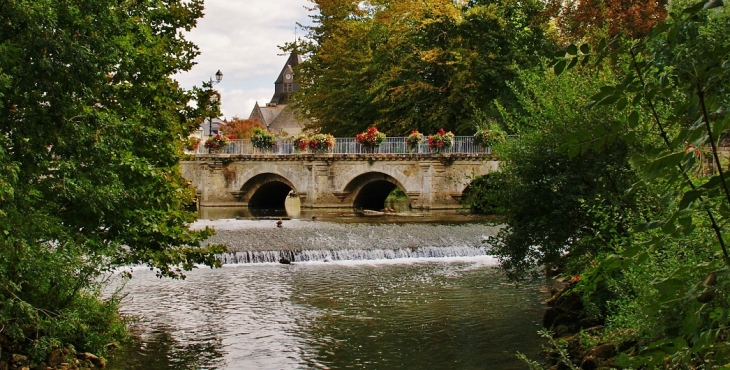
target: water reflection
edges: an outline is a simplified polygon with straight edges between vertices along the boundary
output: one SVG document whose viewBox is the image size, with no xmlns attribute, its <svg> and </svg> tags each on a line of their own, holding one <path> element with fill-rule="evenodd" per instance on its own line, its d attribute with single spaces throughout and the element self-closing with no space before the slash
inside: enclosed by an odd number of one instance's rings
<svg viewBox="0 0 730 370">
<path fill-rule="evenodd" d="M 546 289 L 538 282 L 517 288 L 510 286 L 496 268 L 485 265 L 484 259 L 474 258 L 460 262 L 362 263 L 306 263 L 286 266 L 270 264 L 225 267 L 217 270 L 203 269 L 193 271 L 185 281 L 159 280 L 150 271 L 138 271 L 127 286 L 129 295 L 123 304 L 123 312 L 140 317 L 143 331 L 141 346 L 119 354 L 109 364 L 109 369 L 289 369 L 293 368 L 484 369 L 511 369 L 521 367 L 514 354 L 518 350 L 536 358 L 540 340 L 537 335 Z"/>
</svg>

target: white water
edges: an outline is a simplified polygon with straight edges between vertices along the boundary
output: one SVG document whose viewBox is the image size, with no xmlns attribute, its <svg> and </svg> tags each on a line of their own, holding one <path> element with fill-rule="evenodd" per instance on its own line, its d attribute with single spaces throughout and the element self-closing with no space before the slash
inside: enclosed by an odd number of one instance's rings
<svg viewBox="0 0 730 370">
<path fill-rule="evenodd" d="M 278 262 L 283 258 L 291 262 L 321 262 L 344 261 L 385 260 L 437 258 L 487 256 L 487 250 L 483 247 L 472 247 L 463 246 L 459 247 L 432 247 L 385 249 L 342 249 L 338 250 L 266 251 L 252 251 L 229 253 L 225 253 L 218 256 L 222 263 L 227 264 L 266 263 Z"/>
</svg>

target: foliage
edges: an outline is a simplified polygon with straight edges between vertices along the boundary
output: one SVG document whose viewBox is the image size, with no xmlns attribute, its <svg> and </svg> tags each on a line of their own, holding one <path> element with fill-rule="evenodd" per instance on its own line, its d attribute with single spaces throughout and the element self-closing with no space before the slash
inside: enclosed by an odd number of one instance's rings
<svg viewBox="0 0 730 370">
<path fill-rule="evenodd" d="M 380 146 L 381 143 L 386 140 L 386 135 L 383 133 L 378 131 L 375 126 L 370 126 L 365 132 L 357 134 L 355 138 L 356 142 L 360 143 L 364 148 L 371 150 Z"/>
<path fill-rule="evenodd" d="M 453 145 L 454 139 L 454 134 L 451 132 L 445 132 L 443 128 L 440 128 L 436 133 L 428 136 L 428 146 L 431 151 L 438 153 L 442 151 L 450 149 Z"/>
<path fill-rule="evenodd" d="M 188 137 L 186 140 L 184 148 L 188 151 L 196 151 L 200 145 L 201 139 L 196 137 Z"/>
<path fill-rule="evenodd" d="M 312 152 L 317 153 L 323 153 L 328 151 L 334 148 L 335 144 L 335 138 L 330 134 L 315 134 L 309 138 L 308 142 L 309 148 Z"/>
<path fill-rule="evenodd" d="M 230 139 L 225 136 L 220 134 L 216 134 L 215 136 L 210 137 L 205 141 L 204 146 L 210 150 L 219 150 L 223 148 L 230 143 Z"/>
<path fill-rule="evenodd" d="M 190 68 L 198 49 L 183 38 L 183 31 L 191 29 L 202 14 L 202 2 L 168 0 L 163 7 L 149 2 L 87 1 L 29 1 L 9 0 L 2 3 L 3 20 L 0 24 L 0 208 L 0 329 L 16 348 L 28 351 L 38 363 L 52 347 L 70 342 L 77 350 L 102 353 L 104 344 L 119 340 L 124 329 L 116 310 L 116 300 L 100 301 L 101 275 L 123 265 L 140 264 L 156 269 L 159 276 L 181 277 L 196 264 L 219 265 L 212 255 L 222 249 L 218 247 L 201 248 L 198 243 L 210 235 L 211 230 L 193 231 L 187 227 L 197 216 L 183 209 L 195 196 L 178 171 L 181 144 L 196 126 L 195 120 L 203 110 L 187 103 L 198 94 L 181 90 L 170 76 Z"/>
<path fill-rule="evenodd" d="M 265 130 L 261 128 L 255 127 L 253 130 L 253 134 L 250 139 L 252 144 L 255 148 L 262 149 L 270 149 L 276 143 L 276 139 L 274 135 Z"/>
<path fill-rule="evenodd" d="M 289 46 L 308 58 L 297 67 L 302 85 L 293 98 L 303 112 L 307 112 L 316 128 L 341 136 L 352 136 L 374 124 L 391 135 L 405 135 L 414 128 L 424 132 L 433 132 L 448 122 L 447 130 L 466 133 L 470 119 L 477 108 L 486 111 L 492 110 L 491 100 L 509 93 L 506 84 L 514 75 L 517 66 L 530 66 L 554 49 L 554 44 L 546 37 L 547 21 L 543 16 L 543 3 L 537 0 L 519 1 L 498 1 L 486 0 L 463 2 L 444 0 L 415 1 L 409 0 L 373 0 L 366 2 L 351 0 L 313 0 L 313 26 L 307 26 L 308 40 Z"/>
<path fill-rule="evenodd" d="M 468 187 L 464 193 L 463 203 L 474 213 L 497 215 L 505 214 L 504 204 L 504 200 L 508 194 L 505 192 L 509 189 L 508 178 L 501 172 L 494 172 L 481 176 L 473 176 Z"/>
<path fill-rule="evenodd" d="M 424 139 L 424 135 L 417 130 L 412 130 L 406 140 L 408 148 L 410 152 L 416 151 L 421 143 Z"/>
<path fill-rule="evenodd" d="M 652 267 L 651 290 L 637 300 L 640 308 L 654 325 L 642 328 L 646 341 L 635 356 L 621 356 L 619 365 L 655 367 L 667 363 L 674 366 L 707 367 L 725 365 L 730 354 L 726 344 L 728 297 L 730 290 L 730 260 L 726 243 L 727 219 L 730 215 L 730 192 L 718 146 L 722 135 L 730 126 L 725 110 L 729 103 L 727 85 L 730 68 L 730 44 L 723 35 L 730 29 L 728 11 L 718 1 L 703 1 L 684 9 L 674 9 L 668 21 L 655 28 L 652 34 L 621 49 L 612 50 L 600 45 L 597 51 L 598 59 L 610 53 L 623 57 L 626 72 L 620 82 L 602 87 L 592 98 L 592 107 L 628 107 L 627 121 L 630 128 L 624 133 L 623 140 L 634 141 L 637 131 L 653 132 L 655 140 L 645 143 L 645 149 L 632 158 L 632 163 L 643 180 L 634 187 L 654 189 L 662 212 L 654 214 L 635 230 L 646 233 L 646 243 L 626 249 L 620 256 L 623 260 L 608 258 L 599 265 L 604 271 Z M 711 173 L 697 170 L 701 168 L 695 148 L 704 148 L 710 153 Z M 591 58 L 589 47 L 581 47 L 586 55 L 569 52 L 566 57 L 569 67 L 573 60 Z M 585 132 L 576 132 L 575 143 L 581 142 Z M 677 261 L 672 253 L 681 252 L 684 259 Z"/>
<path fill-rule="evenodd" d="M 522 276 L 539 265 L 550 267 L 561 265 L 564 254 L 589 258 L 615 246 L 597 242 L 594 237 L 604 238 L 625 237 L 632 226 L 641 201 L 625 194 L 638 179 L 628 164 L 632 148 L 614 137 L 622 132 L 618 127 L 611 131 L 606 131 L 606 122 L 623 121 L 623 113 L 605 108 L 587 112 L 583 108 L 588 102 L 587 94 L 598 91 L 603 84 L 613 82 L 615 78 L 609 69 L 587 70 L 576 69 L 559 77 L 539 70 L 518 71 L 518 79 L 513 85 L 521 110 L 514 112 L 502 111 L 502 119 L 521 139 L 502 144 L 500 180 L 502 184 L 495 194 L 484 196 L 470 193 L 470 203 L 479 207 L 502 212 L 507 226 L 494 238 L 489 241 L 508 274 L 514 277 Z M 595 142 L 595 150 L 572 156 L 561 148 L 578 129 L 593 133 L 594 137 L 586 137 L 586 141 Z M 478 184 L 477 191 L 491 189 Z M 623 216 L 603 218 L 603 214 Z M 609 223 L 603 231 L 604 221 Z"/>
<path fill-rule="evenodd" d="M 630 350 L 620 355 L 614 366 L 630 368 L 713 368 L 726 366 L 730 353 L 727 345 L 730 274 L 727 241 L 730 192 L 726 177 L 727 160 L 721 156 L 719 144 L 730 127 L 728 86 L 730 67 L 730 44 L 725 36 L 730 28 L 728 12 L 719 1 L 702 1 L 683 9 L 681 1 L 672 5 L 669 18 L 652 29 L 645 38 L 598 43 L 597 47 L 571 44 L 561 51 L 551 73 L 524 76 L 514 85 L 520 96 L 522 111 L 503 110 L 504 118 L 521 136 L 521 142 L 506 146 L 504 168 L 509 196 L 504 200 L 508 225 L 493 242 L 506 270 L 517 275 L 539 263 L 554 264 L 565 260 L 569 273 L 579 273 L 581 277 L 576 289 L 583 294 L 585 309 L 606 317 L 607 327 L 603 340 L 613 337 L 632 343 Z M 611 61 L 611 69 L 603 68 L 605 59 Z"/>
<path fill-rule="evenodd" d="M 233 134 L 238 139 L 250 139 L 254 133 L 254 130 L 257 128 L 264 129 L 263 125 L 257 120 L 253 119 L 243 119 L 237 116 L 235 116 L 229 120 L 225 123 L 220 126 L 220 130 L 227 135 Z"/>
</svg>

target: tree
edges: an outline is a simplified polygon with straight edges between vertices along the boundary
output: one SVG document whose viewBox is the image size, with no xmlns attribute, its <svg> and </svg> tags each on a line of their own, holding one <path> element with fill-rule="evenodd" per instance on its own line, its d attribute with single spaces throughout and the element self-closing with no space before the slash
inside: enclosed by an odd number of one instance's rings
<svg viewBox="0 0 730 370">
<path fill-rule="evenodd" d="M 229 135 L 234 135 L 236 139 L 249 139 L 253 134 L 254 128 L 264 128 L 262 124 L 258 120 L 244 119 L 235 116 L 224 124 L 222 124 L 220 129 L 224 134 Z"/>
<path fill-rule="evenodd" d="M 196 110 L 187 105 L 192 95 L 180 89 L 171 76 L 192 66 L 198 49 L 183 38 L 181 30 L 190 30 L 202 14 L 202 1 L 151 1 L 11 0 L 3 2 L 0 30 L 0 256 L 0 335 L 41 361 L 51 348 L 70 342 L 80 351 L 101 351 L 106 343 L 117 340 L 124 329 L 116 314 L 116 300 L 99 301 L 99 276 L 120 266 L 140 264 L 156 269 L 160 276 L 181 277 L 197 263 L 219 265 L 213 255 L 219 247 L 199 248 L 199 244 L 211 231 L 190 231 L 188 225 L 196 216 L 183 208 L 193 201 L 193 193 L 179 173 L 178 163 L 183 141 L 193 129 Z"/>
<path fill-rule="evenodd" d="M 554 18 L 556 27 L 565 39 L 574 41 L 587 37 L 594 40 L 604 37 L 610 38 L 622 34 L 630 38 L 639 38 L 648 34 L 654 26 L 666 19 L 668 0 L 635 1 L 631 0 L 550 0 L 546 13 Z"/>
<path fill-rule="evenodd" d="M 727 82 L 730 74 L 730 45 L 725 36 L 730 26 L 728 10 L 719 1 L 702 1 L 687 7 L 675 4 L 668 19 L 642 38 L 612 44 L 602 41 L 595 49 L 586 44 L 568 46 L 552 68 L 558 76 L 583 95 L 581 101 L 576 101 L 563 90 L 532 85 L 527 89 L 548 115 L 566 106 L 581 110 L 581 115 L 602 117 L 599 123 L 576 126 L 560 135 L 562 144 L 557 148 L 564 158 L 556 162 L 574 161 L 606 151 L 607 142 L 631 148 L 629 182 L 620 181 L 616 195 L 635 200 L 626 207 L 604 208 L 588 207 L 589 233 L 566 224 L 548 229 L 567 237 L 561 245 L 535 238 L 547 233 L 542 229 L 520 228 L 505 237 L 499 251 L 510 251 L 502 246 L 526 245 L 530 248 L 514 249 L 506 266 L 513 267 L 532 262 L 552 244 L 559 251 L 571 251 L 563 258 L 574 264 L 571 273 L 580 274 L 572 292 L 580 292 L 588 313 L 604 315 L 607 326 L 598 335 L 583 333 L 581 342 L 611 343 L 628 349 L 613 362 L 599 363 L 597 367 L 644 368 L 712 368 L 725 365 L 729 356 L 726 331 L 730 323 L 727 315 L 730 286 L 730 255 L 727 244 L 730 192 L 727 177 L 727 158 L 723 158 L 719 146 L 723 134 L 729 131 Z M 526 184 L 536 188 L 562 190 L 565 176 L 534 178 Z M 612 58 L 611 70 L 616 78 L 601 81 L 593 73 L 574 79 L 586 69 L 602 68 L 605 58 Z M 509 156 L 515 168 L 536 166 L 524 160 L 526 150 Z M 527 220 L 545 218 L 553 209 L 536 208 Z M 564 196 L 542 191 L 541 202 L 550 204 Z M 589 175 L 596 169 L 571 166 L 578 174 Z M 574 253 L 576 245 L 592 245 L 591 249 Z M 616 232 L 622 223 L 629 226 L 628 231 Z M 509 237 L 528 243 L 510 243 Z M 555 168 L 555 157 L 548 161 Z M 544 125 L 538 121 L 537 132 Z M 555 94 L 556 99 L 544 99 Z M 582 352 L 582 347 L 570 352 Z"/>
<path fill-rule="evenodd" d="M 542 6 L 540 1 L 471 2 L 466 4 L 443 0 L 418 1 L 406 0 L 391 1 L 385 0 L 362 2 L 346 0 L 323 1 L 315 1 L 314 26 L 309 27 L 309 41 L 295 46 L 310 57 L 297 68 L 303 85 L 294 98 L 296 103 L 313 118 L 313 122 L 324 131 L 340 135 L 353 135 L 374 124 L 389 135 L 405 135 L 414 129 L 424 132 L 434 132 L 440 128 L 462 133 L 472 133 L 476 111 L 494 112 L 492 100 L 508 92 L 505 83 L 514 76 L 515 66 L 531 66 L 552 48 L 550 40 L 545 36 L 546 23 L 542 21 Z"/>
<path fill-rule="evenodd" d="M 490 238 L 489 243 L 510 276 L 519 278 L 540 265 L 552 268 L 562 264 L 564 254 L 569 253 L 575 261 L 572 272 L 580 271 L 582 267 L 577 261 L 589 259 L 606 250 L 611 250 L 612 246 L 591 239 L 597 235 L 607 238 L 627 235 L 636 216 L 631 216 L 632 210 L 638 210 L 636 199 L 624 194 L 637 179 L 629 164 L 631 149 L 617 137 L 622 131 L 618 128 L 607 131 L 607 122 L 621 121 L 623 114 L 606 109 L 585 112 L 583 108 L 587 103 L 590 92 L 597 92 L 599 87 L 614 80 L 611 70 L 582 70 L 560 76 L 545 73 L 540 69 L 518 71 L 518 79 L 512 85 L 521 109 L 514 112 L 503 110 L 503 121 L 521 137 L 500 147 L 501 173 L 498 177 L 503 183 L 498 187 L 498 197 L 484 195 L 480 197 L 500 202 L 489 206 L 503 212 L 506 226 L 496 237 Z M 595 133 L 585 141 L 602 140 L 595 143 L 596 149 L 572 156 L 563 147 L 576 130 Z M 625 214 L 625 217 L 608 217 L 608 224 L 602 220 L 607 215 Z"/>
</svg>

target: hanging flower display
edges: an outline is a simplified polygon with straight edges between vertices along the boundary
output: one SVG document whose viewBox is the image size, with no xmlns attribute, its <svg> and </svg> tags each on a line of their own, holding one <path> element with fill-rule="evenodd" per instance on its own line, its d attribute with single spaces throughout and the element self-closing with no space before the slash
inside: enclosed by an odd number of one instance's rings
<svg viewBox="0 0 730 370">
<path fill-rule="evenodd" d="M 253 146 L 256 148 L 265 150 L 273 147 L 276 141 L 275 136 L 267 131 L 256 126 L 253 130 L 253 134 L 250 139 Z"/>
<path fill-rule="evenodd" d="M 185 143 L 184 148 L 188 151 L 196 151 L 199 147 L 201 140 L 200 138 L 192 137 L 188 137 Z"/>
<path fill-rule="evenodd" d="M 317 134 L 310 137 L 308 142 L 309 148 L 312 152 L 319 153 L 323 153 L 328 151 L 334 148 L 335 144 L 335 139 L 332 135 L 328 134 Z"/>
<path fill-rule="evenodd" d="M 406 140 L 409 151 L 413 152 L 417 151 L 418 148 L 420 144 L 424 139 L 424 135 L 422 134 L 417 130 L 413 130 L 409 135 Z"/>
<path fill-rule="evenodd" d="M 368 151 L 371 152 L 376 148 L 386 139 L 386 135 L 383 133 L 378 131 L 375 126 L 370 126 L 368 130 L 362 133 L 357 134 L 355 139 L 359 143 Z"/>
<path fill-rule="evenodd" d="M 482 129 L 478 129 L 474 136 L 474 144 L 482 147 L 483 148 L 490 148 L 496 144 L 501 143 L 505 141 L 505 133 L 497 128 L 486 128 Z"/>
<path fill-rule="evenodd" d="M 217 151 L 229 144 L 230 140 L 226 137 L 219 134 L 217 134 L 213 137 L 211 137 L 205 142 L 204 146 L 211 151 Z"/>
<path fill-rule="evenodd" d="M 306 152 L 309 144 L 309 139 L 304 135 L 299 135 L 293 139 L 292 143 L 295 151 L 300 152 Z"/>
<path fill-rule="evenodd" d="M 436 134 L 430 135 L 428 137 L 428 146 L 431 151 L 438 153 L 449 149 L 453 146 L 454 138 L 454 134 L 451 132 L 445 132 L 442 127 Z"/>
</svg>

